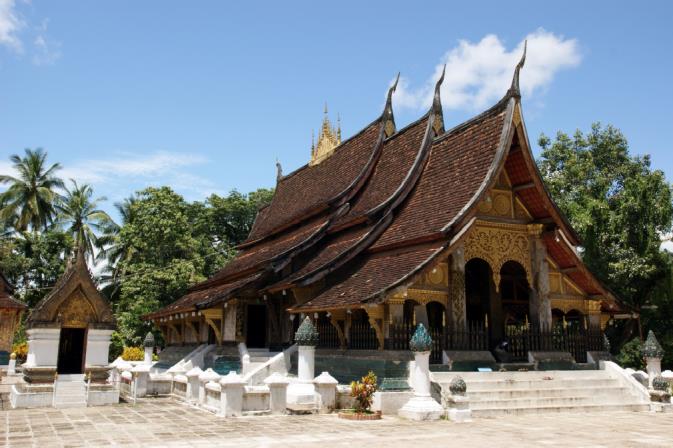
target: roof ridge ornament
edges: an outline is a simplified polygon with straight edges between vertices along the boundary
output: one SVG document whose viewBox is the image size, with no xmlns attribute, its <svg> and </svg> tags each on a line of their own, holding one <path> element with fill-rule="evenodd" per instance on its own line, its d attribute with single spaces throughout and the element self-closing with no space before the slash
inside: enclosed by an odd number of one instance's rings
<svg viewBox="0 0 673 448">
<path fill-rule="evenodd" d="M 397 76 L 393 85 L 389 88 L 383 114 L 384 125 L 384 129 L 385 137 L 388 138 L 395 134 L 396 130 L 396 127 L 392 105 L 392 95 L 396 90 L 400 77 L 400 72 L 398 72 Z"/>
<path fill-rule="evenodd" d="M 282 166 L 277 157 L 276 159 L 276 169 L 277 173 L 276 180 L 277 182 L 281 180 L 283 177 L 283 173 Z"/>
<path fill-rule="evenodd" d="M 325 103 L 323 121 L 318 133 L 318 140 L 315 144 L 312 136 L 311 158 L 309 165 L 314 165 L 318 164 L 330 156 L 341 143 L 340 116 L 338 122 L 338 127 L 336 128 L 333 126 L 329 118 L 328 113 L 327 103 Z"/>
<path fill-rule="evenodd" d="M 527 50 L 527 39 L 524 42 L 524 47 L 522 56 L 520 60 L 517 64 L 514 72 L 512 82 L 510 88 L 507 93 L 507 95 L 512 96 L 519 98 L 521 97 L 520 86 L 520 72 L 523 67 L 525 63 L 526 56 Z"/>
<path fill-rule="evenodd" d="M 435 137 L 444 133 L 444 127 L 443 112 L 441 102 L 441 96 L 440 89 L 445 77 L 446 65 L 445 63 L 440 77 L 437 81 L 435 85 L 432 108 L 432 114 L 434 117 L 433 128 L 435 132 Z"/>
</svg>

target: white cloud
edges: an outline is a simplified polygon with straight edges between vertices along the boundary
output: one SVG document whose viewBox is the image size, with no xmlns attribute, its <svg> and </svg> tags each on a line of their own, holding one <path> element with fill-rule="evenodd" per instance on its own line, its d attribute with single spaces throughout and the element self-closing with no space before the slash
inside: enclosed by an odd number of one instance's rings
<svg viewBox="0 0 673 448">
<path fill-rule="evenodd" d="M 17 12 L 15 6 L 15 0 L 0 0 L 0 45 L 3 45 L 17 52 L 22 52 L 22 43 L 18 36 L 19 30 L 24 27 L 24 23 L 20 16 Z"/>
<path fill-rule="evenodd" d="M 416 109 L 427 107 L 431 104 L 434 86 L 441 73 L 442 67 L 446 62 L 446 76 L 441 88 L 442 104 L 444 108 L 469 110 L 482 109 L 503 96 L 509 87 L 514 69 L 522 54 L 524 43 L 523 39 L 512 51 L 508 51 L 496 35 L 489 34 L 476 43 L 462 40 L 442 57 L 431 78 L 418 88 L 410 87 L 410 82 L 402 77 L 394 98 L 397 107 Z M 581 60 L 578 41 L 574 39 L 568 39 L 540 28 L 526 36 L 528 43 L 526 62 L 521 74 L 520 83 L 523 96 L 531 96 L 547 88 L 558 71 L 562 69 L 577 66 Z"/>
<path fill-rule="evenodd" d="M 61 43 L 51 40 L 47 35 L 49 19 L 44 19 L 41 24 L 36 30 L 37 34 L 33 41 L 34 47 L 34 52 L 32 60 L 34 64 L 39 66 L 44 65 L 52 65 L 61 55 Z"/>
<path fill-rule="evenodd" d="M 207 163 L 207 159 L 199 154 L 159 151 L 144 155 L 139 155 L 122 151 L 108 158 L 82 160 L 69 164 L 62 164 L 64 168 L 56 173 L 69 184 L 69 179 L 73 179 L 80 183 L 87 183 L 92 184 L 98 194 L 107 196 L 112 200 L 120 199 L 129 195 L 136 189 L 151 185 L 169 185 L 177 190 L 187 193 L 199 199 L 216 191 L 216 186 L 210 181 L 201 177 L 188 172 L 190 168 Z M 15 171 L 10 162 L 0 161 L 0 173 L 15 175 Z M 7 187 L 0 185 L 0 192 Z M 53 158 L 49 158 L 49 163 L 53 163 Z"/>
</svg>

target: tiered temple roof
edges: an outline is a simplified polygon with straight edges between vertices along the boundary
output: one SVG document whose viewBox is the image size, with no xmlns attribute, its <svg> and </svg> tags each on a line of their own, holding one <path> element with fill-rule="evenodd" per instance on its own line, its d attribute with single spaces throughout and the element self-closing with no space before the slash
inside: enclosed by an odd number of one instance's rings
<svg viewBox="0 0 673 448">
<path fill-rule="evenodd" d="M 249 238 L 240 247 L 237 257 L 212 278 L 196 286 L 175 303 L 148 316 L 154 318 L 206 308 L 246 293 L 260 295 L 295 289 L 309 292 L 291 311 L 315 311 L 349 307 L 382 301 L 389 293 L 412 282 L 415 277 L 447 255 L 473 222 L 479 202 L 484 199 L 502 171 L 508 175 L 516 195 L 535 221 L 544 225 L 543 237 L 550 257 L 589 295 L 613 303 L 617 300 L 583 265 L 576 251 L 578 238 L 552 200 L 535 165 L 522 116 L 518 78 L 523 58 L 515 72 L 511 87 L 503 98 L 483 113 L 446 131 L 439 93 L 443 76 L 437 81 L 433 105 L 423 117 L 400 130 L 396 130 L 391 98 L 397 84 L 391 86 L 383 113 L 358 133 L 341 143 L 317 163 L 310 163 L 279 179 L 271 204 L 259 211 Z"/>
<path fill-rule="evenodd" d="M 0 309 L 11 309 L 24 310 L 28 307 L 25 303 L 12 297 L 14 291 L 11 284 L 4 275 L 0 271 Z"/>
</svg>

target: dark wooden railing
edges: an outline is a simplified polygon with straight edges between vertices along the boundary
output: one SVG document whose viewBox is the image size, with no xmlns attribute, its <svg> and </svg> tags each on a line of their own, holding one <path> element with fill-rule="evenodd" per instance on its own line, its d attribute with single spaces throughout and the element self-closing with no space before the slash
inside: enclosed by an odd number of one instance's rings
<svg viewBox="0 0 673 448">
<path fill-rule="evenodd" d="M 456 328 L 455 330 L 447 329 L 444 339 L 446 350 L 469 351 L 489 350 L 489 339 L 488 330 L 482 321 L 470 321 L 463 327 Z"/>
<path fill-rule="evenodd" d="M 583 363 L 587 361 L 587 351 L 598 351 L 603 350 L 603 333 L 599 327 L 591 327 L 587 328 L 554 326 L 550 327 L 539 327 L 531 325 L 527 326 L 507 326 L 506 331 L 506 339 L 508 343 L 507 351 L 511 356 L 513 361 L 526 361 L 529 351 L 559 351 L 571 353 L 576 362 Z"/>
<path fill-rule="evenodd" d="M 389 327 L 389 337 L 386 342 L 387 344 L 386 348 L 392 350 L 409 350 L 409 342 L 415 330 L 415 326 L 409 323 L 403 323 L 391 323 Z"/>
<path fill-rule="evenodd" d="M 319 340 L 318 347 L 325 348 L 340 348 L 340 343 L 337 330 L 330 322 L 320 321 L 317 324 L 317 328 L 319 335 Z"/>
<path fill-rule="evenodd" d="M 364 321 L 360 322 L 351 322 L 350 325 L 348 345 L 348 349 L 368 349 L 373 350 L 378 349 L 378 340 L 374 328 L 370 325 L 368 321 Z"/>
</svg>

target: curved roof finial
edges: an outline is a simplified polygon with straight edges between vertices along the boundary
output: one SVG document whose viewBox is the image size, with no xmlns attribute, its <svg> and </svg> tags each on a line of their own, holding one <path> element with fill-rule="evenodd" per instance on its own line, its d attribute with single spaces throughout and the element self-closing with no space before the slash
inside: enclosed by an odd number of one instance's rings
<svg viewBox="0 0 673 448">
<path fill-rule="evenodd" d="M 523 67 L 525 63 L 526 56 L 527 50 L 527 39 L 524 42 L 524 48 L 522 56 L 515 69 L 510 89 L 509 88 L 508 94 L 520 97 L 521 96 L 519 82 L 520 76 L 520 72 Z"/>
<path fill-rule="evenodd" d="M 277 158 L 276 159 L 277 178 L 276 180 L 279 181 L 282 179 L 283 175 L 282 167 L 281 164 Z"/>
<path fill-rule="evenodd" d="M 444 64 L 441 76 L 440 77 L 437 81 L 435 86 L 433 102 L 433 106 L 439 105 L 441 108 L 441 105 L 440 88 L 445 78 L 446 64 Z"/>
<path fill-rule="evenodd" d="M 400 77 L 400 72 L 398 72 L 396 79 L 392 86 L 388 90 L 386 103 L 384 109 L 383 115 L 384 125 L 384 130 L 386 138 L 390 137 L 396 132 L 396 128 L 395 124 L 393 111 L 392 106 L 392 95 L 396 90 Z"/>
<path fill-rule="evenodd" d="M 435 135 L 441 135 L 444 131 L 443 112 L 442 110 L 440 89 L 445 77 L 446 65 L 445 63 L 440 77 L 437 81 L 435 86 L 434 93 L 432 109 L 432 114 L 434 118 L 433 128 L 435 132 Z"/>
</svg>

